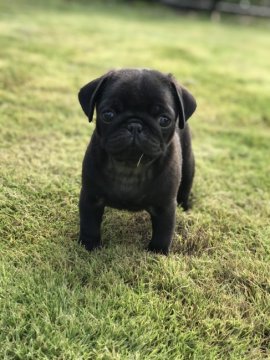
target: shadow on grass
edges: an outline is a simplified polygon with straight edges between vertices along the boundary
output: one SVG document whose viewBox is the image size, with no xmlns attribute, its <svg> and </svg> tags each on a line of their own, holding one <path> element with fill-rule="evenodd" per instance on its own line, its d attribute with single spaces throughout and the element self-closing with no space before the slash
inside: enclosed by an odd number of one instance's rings
<svg viewBox="0 0 270 360">
<path fill-rule="evenodd" d="M 146 249 L 151 237 L 152 230 L 150 217 L 148 213 L 144 212 L 133 213 L 125 211 L 121 211 L 113 209 L 106 209 L 102 224 L 102 240 L 103 248 L 93 253 L 95 254 L 105 252 L 111 253 L 116 249 L 122 251 L 127 256 L 133 256 L 135 251 L 137 257 L 139 252 L 143 252 L 149 254 Z M 170 252 L 173 255 L 177 255 L 200 256 L 204 253 L 213 254 L 214 248 L 211 243 L 213 239 L 209 235 L 209 224 L 205 224 L 198 225 L 195 220 L 190 217 L 188 213 L 184 213 L 180 209 L 177 214 L 177 220 L 176 229 Z M 79 233 L 67 231 L 65 238 L 77 243 Z"/>
</svg>

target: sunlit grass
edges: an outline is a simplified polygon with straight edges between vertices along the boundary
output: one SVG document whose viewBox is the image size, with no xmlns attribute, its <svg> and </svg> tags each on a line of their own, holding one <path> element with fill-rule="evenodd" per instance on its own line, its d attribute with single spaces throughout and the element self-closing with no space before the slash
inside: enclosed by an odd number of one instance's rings
<svg viewBox="0 0 270 360">
<path fill-rule="evenodd" d="M 261 359 L 269 357 L 270 321 L 269 246 L 270 232 L 270 65 L 270 28 L 266 22 L 243 24 L 239 19 L 225 18 L 219 23 L 209 22 L 208 18 L 175 14 L 169 10 L 157 7 L 119 5 L 107 3 L 60 1 L 38 2 L 29 0 L 0 3 L 0 109 L 1 163 L 0 355 L 1 359 L 233 359 Z M 93 128 L 84 117 L 77 100 L 78 88 L 111 68 L 127 67 L 155 68 L 175 75 L 194 95 L 198 102 L 198 112 L 190 119 L 197 166 L 193 197 L 194 208 L 188 214 L 178 210 L 176 231 L 171 253 L 168 258 L 144 252 L 152 228 L 147 213 L 134 214 L 107 209 L 102 227 L 104 249 L 90 254 L 78 245 L 78 202 L 82 158 Z"/>
</svg>

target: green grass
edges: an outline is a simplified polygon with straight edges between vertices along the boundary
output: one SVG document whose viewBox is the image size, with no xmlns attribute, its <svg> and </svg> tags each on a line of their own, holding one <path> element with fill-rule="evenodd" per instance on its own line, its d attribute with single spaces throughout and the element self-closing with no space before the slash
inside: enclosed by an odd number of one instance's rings
<svg viewBox="0 0 270 360">
<path fill-rule="evenodd" d="M 244 23 L 236 18 L 225 18 L 219 23 L 211 23 L 207 18 L 177 15 L 166 9 L 92 2 L 15 0 L 0 3 L 0 110 L 1 158 L 0 359 L 131 359 L 269 359 L 270 333 L 270 161 L 270 26 L 265 22 Z M 88 254 L 78 243 L 78 198 L 80 187 L 81 162 L 94 125 L 88 124 L 77 101 L 78 88 L 109 69 L 127 66 L 155 68 L 175 75 L 195 96 L 198 102 L 198 111 L 189 122 L 192 128 L 197 167 L 194 188 L 194 207 L 188 214 L 178 210 L 174 243 L 169 258 L 144 252 L 151 230 L 147 213 L 130 214 L 107 208 L 102 228 L 104 249 Z"/>
</svg>

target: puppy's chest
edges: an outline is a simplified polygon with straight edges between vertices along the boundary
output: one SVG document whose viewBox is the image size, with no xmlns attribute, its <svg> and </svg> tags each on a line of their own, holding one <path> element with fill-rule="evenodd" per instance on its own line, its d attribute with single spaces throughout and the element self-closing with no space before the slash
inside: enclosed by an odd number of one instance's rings
<svg viewBox="0 0 270 360">
<path fill-rule="evenodd" d="M 150 169 L 148 170 L 138 167 L 131 168 L 127 166 L 121 165 L 116 166 L 109 166 L 105 169 L 104 174 L 106 178 L 107 188 L 107 196 L 109 201 L 115 201 L 121 204 L 137 204 L 141 202 L 145 197 L 147 193 L 147 188 L 151 182 L 152 176 L 152 172 Z"/>
</svg>

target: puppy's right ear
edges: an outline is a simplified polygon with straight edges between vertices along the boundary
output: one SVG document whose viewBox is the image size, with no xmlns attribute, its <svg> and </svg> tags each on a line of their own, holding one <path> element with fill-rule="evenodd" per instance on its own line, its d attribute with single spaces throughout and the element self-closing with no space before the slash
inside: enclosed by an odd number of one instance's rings
<svg viewBox="0 0 270 360">
<path fill-rule="evenodd" d="M 92 121 L 97 98 L 100 93 L 102 86 L 107 79 L 109 74 L 106 74 L 90 82 L 80 89 L 79 93 L 78 94 L 78 98 L 81 106 L 85 114 L 88 118 L 90 123 Z"/>
</svg>

